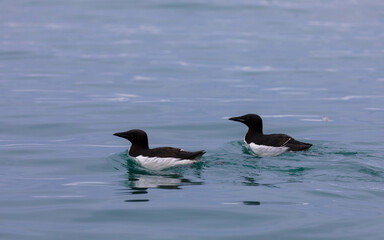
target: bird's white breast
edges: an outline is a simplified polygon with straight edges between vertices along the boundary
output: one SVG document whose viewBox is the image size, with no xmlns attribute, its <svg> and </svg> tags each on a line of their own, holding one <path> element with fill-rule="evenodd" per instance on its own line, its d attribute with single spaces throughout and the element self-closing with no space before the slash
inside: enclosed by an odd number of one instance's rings
<svg viewBox="0 0 384 240">
<path fill-rule="evenodd" d="M 254 143 L 247 144 L 249 143 L 245 142 L 246 144 L 257 156 L 262 157 L 271 157 L 279 155 L 287 151 L 289 148 L 284 146 L 280 147 L 276 147 L 263 145 L 259 145 Z"/>
<path fill-rule="evenodd" d="M 140 156 L 134 157 L 133 157 L 136 161 L 144 167 L 148 169 L 155 170 L 160 170 L 171 167 L 183 165 L 188 165 L 196 162 L 196 160 L 192 160 L 175 158 L 169 157 L 165 158 L 159 157 L 151 157 L 139 155 Z"/>
</svg>

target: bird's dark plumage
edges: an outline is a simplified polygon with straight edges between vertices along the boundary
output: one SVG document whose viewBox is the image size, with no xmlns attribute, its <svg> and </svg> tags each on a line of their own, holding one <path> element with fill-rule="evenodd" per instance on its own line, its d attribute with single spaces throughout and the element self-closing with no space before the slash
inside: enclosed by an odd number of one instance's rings
<svg viewBox="0 0 384 240">
<path fill-rule="evenodd" d="M 263 134 L 263 125 L 261 117 L 256 114 L 247 114 L 242 116 L 229 118 L 229 120 L 236 121 L 243 123 L 248 126 L 248 131 L 245 137 L 245 141 L 249 144 L 253 143 L 259 145 L 269 146 L 274 147 L 288 147 L 288 151 L 297 151 L 306 150 L 310 148 L 312 144 L 300 142 L 289 136 L 285 134 L 271 134 L 267 135 Z"/>
<path fill-rule="evenodd" d="M 128 140 L 132 143 L 129 153 L 130 156 L 135 157 L 139 156 L 139 155 L 147 157 L 172 158 L 183 159 L 196 160 L 200 158 L 205 152 L 204 150 L 193 152 L 188 152 L 183 150 L 179 148 L 167 147 L 162 147 L 150 149 L 148 143 L 148 139 L 147 134 L 142 130 L 138 129 L 135 129 L 124 132 L 116 133 L 113 135 L 124 138 Z"/>
</svg>

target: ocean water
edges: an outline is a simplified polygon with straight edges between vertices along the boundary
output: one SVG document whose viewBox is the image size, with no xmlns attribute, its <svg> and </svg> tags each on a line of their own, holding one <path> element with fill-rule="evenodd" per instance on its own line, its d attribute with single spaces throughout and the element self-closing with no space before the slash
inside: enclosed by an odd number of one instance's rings
<svg viewBox="0 0 384 240">
<path fill-rule="evenodd" d="M 218 240 L 241 239 L 382 239 L 384 232 L 384 30 L 384 4 L 381 0 L 307 1 L 301 0 L 209 1 L 187 0 L 112 1 L 100 0 L 24 0 L 20 1 L 2 0 L 0 8 L 0 239 L 199 239 Z M 199 164 L 160 171 L 149 171 L 134 164 L 126 155 L 130 143 L 111 134 L 139 127 L 148 133 L 151 147 L 172 146 L 192 150 L 206 149 L 207 153 Z M 270 158 L 256 158 L 245 149 L 242 142 L 247 128 L 241 124 L 226 119 L 248 113 L 257 113 L 264 118 L 264 133 L 284 133 L 314 145 L 309 151 L 285 154 Z"/>
</svg>

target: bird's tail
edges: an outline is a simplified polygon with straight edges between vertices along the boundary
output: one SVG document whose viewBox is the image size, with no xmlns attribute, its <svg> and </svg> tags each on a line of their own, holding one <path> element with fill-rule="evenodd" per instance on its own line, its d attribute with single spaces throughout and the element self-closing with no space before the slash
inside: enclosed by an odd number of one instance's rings
<svg viewBox="0 0 384 240">
<path fill-rule="evenodd" d="M 288 149 L 291 151 L 301 151 L 309 149 L 312 145 L 313 144 L 301 142 L 296 140 L 294 140 L 289 142 L 285 145 L 290 148 Z"/>
<path fill-rule="evenodd" d="M 202 158 L 201 157 L 207 152 L 203 150 L 195 152 L 194 152 L 193 156 L 192 154 L 190 159 L 198 160 Z"/>
</svg>

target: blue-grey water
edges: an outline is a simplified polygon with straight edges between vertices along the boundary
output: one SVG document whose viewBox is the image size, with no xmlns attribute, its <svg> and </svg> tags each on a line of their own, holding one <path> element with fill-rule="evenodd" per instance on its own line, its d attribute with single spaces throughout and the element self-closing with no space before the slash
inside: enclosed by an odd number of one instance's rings
<svg viewBox="0 0 384 240">
<path fill-rule="evenodd" d="M 2 0 L 0 8 L 0 239 L 207 239 L 211 240 L 250 239 L 382 239 L 384 228 L 384 4 L 381 0 L 312 0 L 199 1 L 153 0 L 148 1 L 98 0 Z M 151 147 L 172 146 L 192 150 L 206 149 L 207 153 L 199 164 L 156 172 L 148 171 L 132 163 L 126 154 L 130 143 L 111 134 L 137 127 L 148 132 Z M 309 151 L 285 154 L 271 158 L 256 158 L 245 149 L 242 141 L 247 129 L 242 124 L 228 121 L 228 117 L 241 115 L 247 113 L 258 113 L 264 118 L 264 133 L 284 133 L 314 145 Z"/>
</svg>

